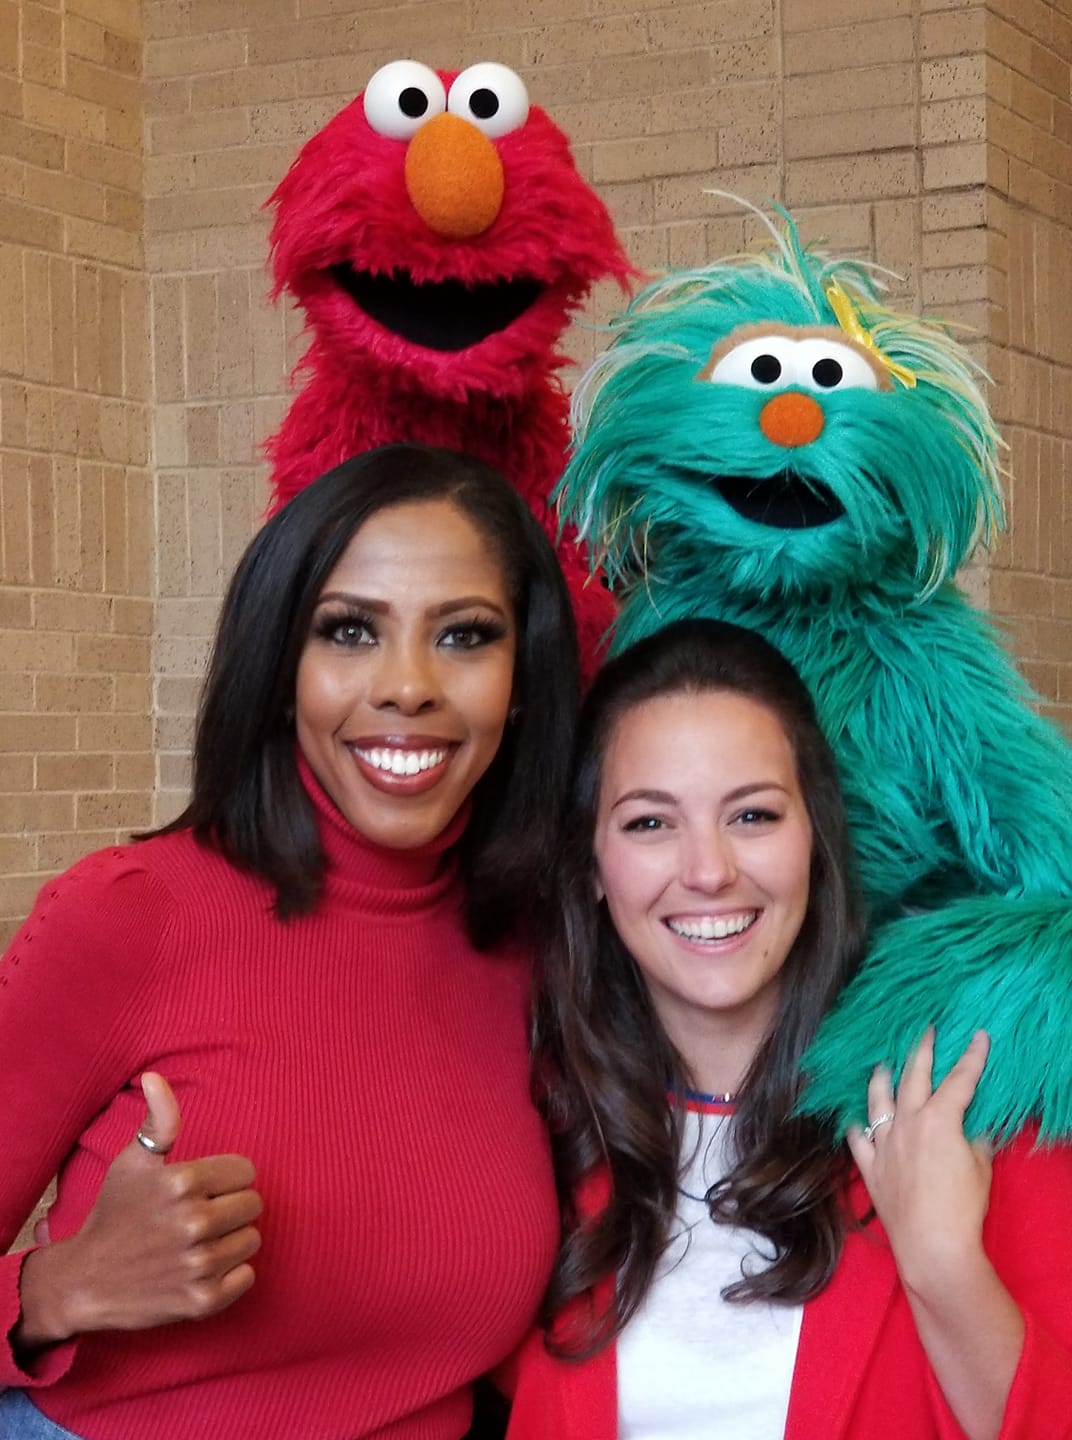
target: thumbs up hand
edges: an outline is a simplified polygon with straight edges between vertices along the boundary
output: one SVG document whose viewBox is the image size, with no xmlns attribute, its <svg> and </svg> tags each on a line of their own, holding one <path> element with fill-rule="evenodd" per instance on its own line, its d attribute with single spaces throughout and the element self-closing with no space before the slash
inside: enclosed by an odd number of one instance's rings
<svg viewBox="0 0 1072 1440">
<path fill-rule="evenodd" d="M 262 1209 L 251 1161 L 238 1155 L 220 1155 L 169 1164 L 165 1157 L 179 1135 L 181 1119 L 178 1103 L 165 1078 L 151 1071 L 141 1077 L 147 1112 L 138 1132 L 110 1165 L 92 1209 L 77 1234 L 28 1254 L 21 1271 L 21 1317 L 13 1336 L 17 1347 L 30 1349 L 92 1330 L 134 1330 L 215 1314 L 230 1305 L 254 1283 L 251 1261 L 261 1242 L 254 1224 Z"/>
</svg>

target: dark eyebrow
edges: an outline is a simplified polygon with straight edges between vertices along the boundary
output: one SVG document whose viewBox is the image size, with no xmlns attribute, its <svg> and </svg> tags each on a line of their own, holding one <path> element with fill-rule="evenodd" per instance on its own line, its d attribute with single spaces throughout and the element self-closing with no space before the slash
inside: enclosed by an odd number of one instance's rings
<svg viewBox="0 0 1072 1440">
<path fill-rule="evenodd" d="M 478 608 L 490 610 L 506 619 L 509 615 L 500 604 L 486 596 L 474 595 L 449 599 L 429 611 L 431 618 L 441 618 L 467 610 Z M 325 591 L 317 599 L 317 606 L 327 603 L 343 603 L 372 614 L 381 615 L 389 613 L 391 608 L 388 602 L 373 599 L 344 591 Z"/>
<path fill-rule="evenodd" d="M 636 789 L 625 793 L 615 801 L 612 810 L 625 802 L 636 801 L 667 805 L 675 805 L 680 802 L 674 793 L 658 790 Z M 788 793 L 782 785 L 775 781 L 749 782 L 728 792 L 723 798 L 723 803 L 732 803 L 753 794 L 771 790 L 784 794 Z"/>
</svg>

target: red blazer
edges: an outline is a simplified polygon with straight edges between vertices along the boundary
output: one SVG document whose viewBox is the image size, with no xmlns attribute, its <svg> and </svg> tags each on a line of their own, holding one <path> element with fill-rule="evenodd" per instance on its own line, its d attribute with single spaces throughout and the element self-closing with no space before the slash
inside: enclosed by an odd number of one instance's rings
<svg viewBox="0 0 1072 1440">
<path fill-rule="evenodd" d="M 850 1231 L 834 1279 L 805 1309 L 794 1372 L 784 1440 L 965 1440 L 946 1404 L 922 1349 L 882 1228 L 875 1219 L 865 1229 Z M 1023 1312 L 1027 1333 L 998 1440 L 1072 1440 L 1072 1147 L 1032 1150 L 1033 1136 L 1019 1137 L 997 1155 L 983 1241 L 993 1264 Z M 583 1363 L 560 1361 L 548 1355 L 539 1332 L 530 1335 L 517 1360 L 515 1397 L 507 1440 L 617 1440 L 617 1390 L 614 1346 Z M 861 1180 L 854 1180 L 854 1204 L 867 1203 Z"/>
</svg>

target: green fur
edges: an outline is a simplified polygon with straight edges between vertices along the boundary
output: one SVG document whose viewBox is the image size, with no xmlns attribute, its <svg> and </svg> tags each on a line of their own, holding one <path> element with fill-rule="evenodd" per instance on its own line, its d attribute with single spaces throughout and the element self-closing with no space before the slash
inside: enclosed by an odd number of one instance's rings
<svg viewBox="0 0 1072 1440">
<path fill-rule="evenodd" d="M 967 605 L 952 575 L 1000 519 L 999 442 L 973 361 L 938 324 L 883 308 L 865 267 L 804 250 L 789 219 L 770 252 L 669 276 L 647 287 L 615 323 L 615 340 L 579 385 L 575 397 L 576 447 L 560 488 L 564 512 L 581 530 L 623 599 L 615 650 L 680 615 L 710 614 L 759 629 L 791 658 L 808 681 L 839 760 L 861 874 L 875 930 L 868 963 L 826 1025 L 809 1060 L 815 1078 L 807 1103 L 846 1124 L 864 1114 L 866 1078 L 879 1059 L 899 1068 L 928 1022 L 939 1021 L 939 1075 L 979 1025 L 993 1032 L 992 1054 L 970 1115 L 971 1129 L 1006 1137 L 1034 1113 L 1048 1135 L 1072 1136 L 1072 749 L 1035 711 L 1036 698 L 1017 674 L 985 617 Z M 838 323 L 825 295 L 831 279 L 854 297 L 857 313 L 884 355 L 914 371 L 917 384 L 822 393 L 825 427 L 815 441 L 791 450 L 769 442 L 758 423 L 770 392 L 697 380 L 714 347 L 740 325 L 829 326 Z M 750 487 L 778 486 L 786 475 L 833 493 L 845 513 L 814 528 L 782 529 L 739 514 L 712 483 L 726 476 L 748 477 Z"/>
</svg>

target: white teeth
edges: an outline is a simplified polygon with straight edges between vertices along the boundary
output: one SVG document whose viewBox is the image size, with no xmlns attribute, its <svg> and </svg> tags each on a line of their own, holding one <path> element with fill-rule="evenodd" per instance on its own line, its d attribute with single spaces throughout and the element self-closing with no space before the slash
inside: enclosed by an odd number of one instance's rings
<svg viewBox="0 0 1072 1440">
<path fill-rule="evenodd" d="M 376 769 L 400 776 L 404 775 L 408 776 L 415 775 L 441 764 L 446 758 L 448 753 L 446 749 L 421 751 L 380 748 L 366 750 L 354 747 L 357 755 L 364 761 Z"/>
<path fill-rule="evenodd" d="M 718 940 L 741 933 L 750 927 L 757 918 L 758 912 L 753 910 L 735 916 L 719 917 L 699 917 L 695 919 L 666 921 L 669 927 L 675 934 L 689 940 Z"/>
</svg>

